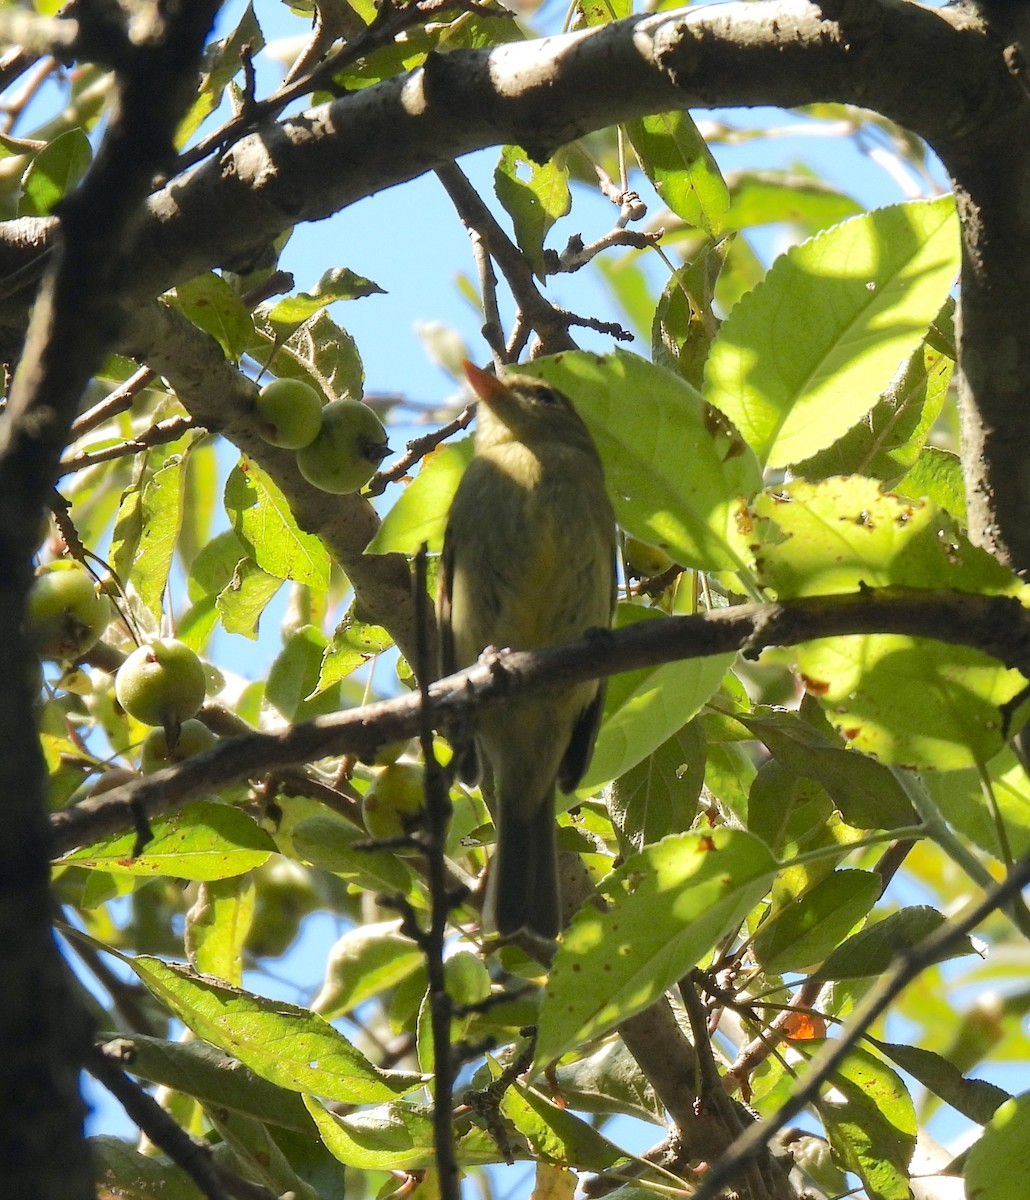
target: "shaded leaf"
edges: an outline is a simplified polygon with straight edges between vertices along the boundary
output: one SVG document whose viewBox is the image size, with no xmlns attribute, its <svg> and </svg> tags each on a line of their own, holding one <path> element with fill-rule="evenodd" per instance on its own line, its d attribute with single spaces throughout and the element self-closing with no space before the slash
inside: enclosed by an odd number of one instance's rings
<svg viewBox="0 0 1030 1200">
<path fill-rule="evenodd" d="M 644 849 L 602 882 L 599 890 L 612 904 L 605 913 L 585 905 L 566 932 L 554 960 L 541 1005 L 536 1056 L 538 1070 L 571 1047 L 601 1035 L 654 1001 L 709 952 L 714 944 L 741 921 L 768 888 L 778 866 L 763 843 L 746 832 L 719 826 L 710 832 L 674 834 Z"/>
</svg>

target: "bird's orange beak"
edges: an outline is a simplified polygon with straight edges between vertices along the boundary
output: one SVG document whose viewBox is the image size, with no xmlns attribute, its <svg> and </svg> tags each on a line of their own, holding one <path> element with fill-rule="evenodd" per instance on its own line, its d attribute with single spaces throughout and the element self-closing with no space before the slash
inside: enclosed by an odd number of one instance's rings
<svg viewBox="0 0 1030 1200">
<path fill-rule="evenodd" d="M 506 385 L 492 373 L 482 369 L 469 361 L 465 360 L 463 365 L 467 379 L 477 397 L 489 404 L 492 399 L 506 392 Z"/>
</svg>

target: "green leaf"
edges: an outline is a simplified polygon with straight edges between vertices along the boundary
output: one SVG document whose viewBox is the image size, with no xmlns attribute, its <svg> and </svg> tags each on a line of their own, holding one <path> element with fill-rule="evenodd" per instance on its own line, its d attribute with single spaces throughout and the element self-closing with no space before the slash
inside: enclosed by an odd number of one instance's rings
<svg viewBox="0 0 1030 1200">
<path fill-rule="evenodd" d="M 312 1003 L 312 1009 L 328 1020 L 344 1015 L 373 996 L 405 979 L 423 964 L 423 952 L 413 940 L 400 932 L 400 919 L 355 927 L 339 938 L 329 953 L 324 982 L 318 995 Z"/>
<path fill-rule="evenodd" d="M 385 628 L 361 621 L 356 615 L 353 606 L 338 624 L 323 654 L 315 694 L 335 685 L 359 668 L 392 646 L 393 640 Z"/>
<path fill-rule="evenodd" d="M 203 1195 L 185 1171 L 161 1158 L 140 1152 L 122 1138 L 102 1135 L 89 1138 L 87 1142 L 93 1162 L 96 1183 L 102 1190 L 101 1195 L 118 1196 L 122 1200 L 190 1200 L 203 1200 Z"/>
<path fill-rule="evenodd" d="M 587 795 L 611 780 L 619 777 L 645 759 L 691 719 L 718 688 L 734 656 L 730 654 L 671 662 L 616 675 L 609 680 L 601 729 L 592 759 L 577 794 Z M 619 604 L 615 626 L 622 627 L 641 621 L 666 619 L 660 613 L 632 604 Z"/>
<path fill-rule="evenodd" d="M 718 165 L 690 116 L 684 109 L 651 115 L 625 124 L 626 132 L 645 174 L 669 209 L 687 224 L 713 235 L 721 231 L 730 203 L 729 192 Z"/>
<path fill-rule="evenodd" d="M 1011 1098 L 1008 1092 L 985 1080 L 964 1077 L 955 1065 L 939 1054 L 919 1046 L 903 1044 L 886 1043 L 870 1038 L 878 1049 L 930 1091 L 963 1115 L 981 1125 L 987 1124 L 1002 1103 Z"/>
<path fill-rule="evenodd" d="M 508 145 L 502 148 L 500 159 L 494 173 L 494 186 L 497 197 L 512 219 L 517 243 L 539 277 L 543 279 L 543 247 L 547 234 L 555 222 L 570 211 L 571 201 L 564 149 L 543 165 L 536 164 L 520 147 Z M 528 168 L 528 178 L 520 179 L 520 172 Z"/>
<path fill-rule="evenodd" d="M 108 559 L 115 574 L 123 585 L 129 579 L 142 534 L 143 528 L 142 485 L 144 474 L 142 461 L 138 459 L 134 467 L 133 480 L 121 495 L 115 519 Z"/>
<path fill-rule="evenodd" d="M 745 570 L 750 557 L 749 539 L 739 525 L 739 498 L 751 495 L 761 486 L 760 470 L 752 451 L 708 408 L 695 389 L 674 374 L 619 349 L 612 355 L 600 356 L 584 352 L 568 352 L 520 366 L 520 372 L 541 377 L 570 396 L 593 437 L 604 466 L 607 485 L 619 524 L 630 534 L 664 550 L 679 564 L 706 570 Z"/>
<path fill-rule="evenodd" d="M 253 1182 L 263 1184 L 269 1194 L 294 1200 L 329 1200 L 332 1195 L 343 1200 L 343 1189 L 339 1165 L 325 1150 L 309 1117 L 307 1130 L 300 1133 L 265 1124 L 233 1110 L 215 1108 L 205 1114 L 238 1164 L 237 1170 Z M 317 1187 L 311 1184 L 295 1169 L 295 1161 L 310 1176 L 314 1170 Z M 284 1153 L 284 1142 L 292 1153 Z M 318 1164 L 320 1154 L 324 1161 Z"/>
<path fill-rule="evenodd" d="M 665 1111 L 652 1086 L 620 1037 L 608 1041 L 591 1054 L 559 1067 L 557 1073 L 558 1087 L 572 1109 L 604 1115 L 622 1113 L 653 1124 L 663 1125 Z"/>
<path fill-rule="evenodd" d="M 393 852 L 354 849 L 354 843 L 368 840 L 367 833 L 336 818 L 326 817 L 310 817 L 300 821 L 292 830 L 292 841 L 298 856 L 317 867 L 331 871 L 371 891 L 389 890 L 407 896 L 412 892 L 412 880 L 410 872 Z"/>
<path fill-rule="evenodd" d="M 630 1161 L 629 1156 L 586 1122 L 566 1108 L 560 1108 L 534 1089 L 516 1083 L 504 1092 L 500 1104 L 500 1111 L 527 1140 L 535 1153 L 544 1161 L 588 1171 L 603 1171 Z"/>
<path fill-rule="evenodd" d="M 774 974 L 801 971 L 823 961 L 862 918 L 870 912 L 882 890 L 882 880 L 875 873 L 856 870 L 842 870 L 831 874 L 816 884 L 796 901 L 779 912 L 773 922 L 760 927 L 754 942 L 755 953 L 764 970 Z"/>
<path fill-rule="evenodd" d="M 799 225 L 812 232 L 837 223 L 862 211 L 862 207 L 852 198 L 843 194 L 818 178 L 775 171 L 755 171 L 736 174 L 731 190 L 732 203 L 723 223 L 724 229 L 743 229 L 784 222 Z"/>
<path fill-rule="evenodd" d="M 706 750 L 702 727 L 699 722 L 689 721 L 649 755 L 613 781 L 607 797 L 607 808 L 624 850 L 641 849 L 644 845 L 658 841 L 667 834 L 689 829 L 698 811 L 700 793 L 703 785 Z"/>
<path fill-rule="evenodd" d="M 254 13 L 252 4 L 248 4 L 235 29 L 224 38 L 209 43 L 206 47 L 202 67 L 203 73 L 196 90 L 196 97 L 185 117 L 181 120 L 175 136 L 175 144 L 179 149 L 184 146 L 206 118 L 215 110 L 220 102 L 225 88 L 242 67 L 242 54 L 245 46 L 254 57 L 265 47 L 265 41 Z"/>
<path fill-rule="evenodd" d="M 1012 748 L 1007 746 L 987 764 L 986 771 L 994 801 L 992 805 L 985 797 L 980 768 L 941 772 L 928 772 L 922 777 L 928 792 L 946 821 L 973 844 L 1000 861 L 1021 857 L 1030 850 L 1030 779 Z M 1001 844 L 997 822 L 999 815 L 1004 827 L 1005 846 Z"/>
<path fill-rule="evenodd" d="M 767 890 L 778 866 L 762 841 L 741 830 L 720 827 L 707 832 L 674 834 L 641 851 L 601 883 L 599 890 L 612 904 L 604 913 L 587 904 L 578 914 L 558 948 L 541 1005 L 535 1068 L 539 1070 L 574 1046 L 599 1036 L 646 1007 L 696 965 L 726 933 L 735 928 Z"/>
<path fill-rule="evenodd" d="M 742 821 L 747 820 L 749 808 L 748 797 L 757 771 L 750 755 L 741 746 L 731 743 L 717 744 L 709 744 L 705 766 L 706 788 Z"/>
<path fill-rule="evenodd" d="M 958 454 L 933 446 L 925 446 L 910 471 L 895 484 L 894 490 L 903 495 L 916 499 L 928 498 L 940 509 L 946 512 L 962 524 L 966 521 L 966 507 L 965 486 L 961 462 Z"/>
<path fill-rule="evenodd" d="M 224 804 L 202 800 L 194 802 L 151 826 L 152 838 L 138 857 L 131 857 L 137 834 L 131 831 L 74 851 L 60 860 L 62 864 L 71 864 L 96 870 L 139 876 L 162 876 L 192 880 L 219 880 L 242 874 L 264 863 L 276 847 L 270 836 L 242 811 Z"/>
<path fill-rule="evenodd" d="M 911 1200 L 909 1169 L 916 1143 L 917 1125 L 911 1097 L 897 1073 L 875 1056 L 865 1050 L 853 1049 L 831 1077 L 833 1091 L 824 1094 L 816 1105 L 836 1155 L 846 1169 L 855 1172 L 861 1179 L 871 1200 Z"/>
<path fill-rule="evenodd" d="M 57 203 L 68 194 L 85 173 L 92 161 L 92 149 L 88 138 L 81 128 L 74 128 L 60 134 L 33 158 L 22 177 L 22 193 L 18 205 L 18 216 L 45 216 L 51 213 Z"/>
<path fill-rule="evenodd" d="M 267 680 L 265 697 L 287 721 L 294 723 L 339 710 L 340 704 L 339 690 L 331 688 L 318 693 L 318 683 L 322 660 L 327 646 L 326 638 L 316 626 L 306 625 L 290 636 L 271 666 Z"/>
<path fill-rule="evenodd" d="M 266 1080 L 232 1056 L 203 1041 L 170 1041 L 134 1033 L 127 1041 L 131 1056 L 131 1074 L 152 1083 L 194 1097 L 206 1107 L 226 1108 L 245 1113 L 258 1120 L 300 1131 L 311 1130 L 311 1122 L 302 1102 L 295 1092 L 286 1090 Z"/>
<path fill-rule="evenodd" d="M 330 303 L 341 300 L 352 300 L 386 292 L 374 282 L 346 268 L 332 268 L 324 273 L 310 292 L 300 292 L 279 300 L 267 314 L 270 325 L 279 328 L 286 326 L 293 327 L 302 323 Z"/>
<path fill-rule="evenodd" d="M 448 512 L 462 475 L 474 454 L 474 439 L 470 436 L 443 445 L 424 459 L 417 475 L 407 486 L 386 514 L 376 535 L 368 546 L 365 553 L 380 554 L 395 552 L 414 554 L 425 541 L 431 553 L 441 551 Z"/>
<path fill-rule="evenodd" d="M 165 463 L 153 472 L 143 489 L 141 504 L 141 531 L 133 565 L 131 577 L 145 605 L 152 613 L 159 614 L 162 610 L 162 600 L 169 576 L 181 525 L 186 463 L 186 455 L 172 454 Z"/>
<path fill-rule="evenodd" d="M 577 0 L 576 7 L 581 15 L 585 25 L 591 27 L 606 24 L 631 15 L 633 10 L 632 0 Z"/>
<path fill-rule="evenodd" d="M 966 1196 L 971 1200 L 1022 1200 L 1030 1191 L 1030 1162 L 1025 1152 L 1030 1136 L 1030 1093 L 1025 1093 L 1003 1103 L 994 1115 L 981 1137 L 968 1152 L 965 1172 Z"/>
<path fill-rule="evenodd" d="M 891 914 L 875 924 L 853 935 L 826 959 L 815 975 L 820 979 L 864 978 L 880 975 L 888 970 L 898 954 L 912 949 L 938 929 L 946 921 L 941 913 L 929 906 L 911 906 Z M 974 947 L 968 938 L 964 938 L 940 955 L 935 961 L 942 961 L 974 952 Z"/>
<path fill-rule="evenodd" d="M 362 399 L 364 372 L 357 346 L 350 334 L 331 319 L 324 307 L 297 325 L 294 316 L 296 309 L 292 307 L 281 312 L 276 305 L 271 310 L 260 309 L 255 313 L 256 353 L 271 373 L 280 378 L 296 378 L 315 385 L 330 400 L 345 398 Z M 269 358 L 269 347 L 275 350 Z"/>
<path fill-rule="evenodd" d="M 186 914 L 184 944 L 190 964 L 198 973 L 214 975 L 236 985 L 242 984 L 243 965 L 242 948 L 251 926 L 255 907 L 255 890 L 253 880 L 248 874 L 202 883 L 198 889 L 197 898 Z"/>
<path fill-rule="evenodd" d="M 251 558 L 243 557 L 236 565 L 232 578 L 217 596 L 216 607 L 226 632 L 240 634 L 253 640 L 257 640 L 259 620 L 266 607 L 282 586 L 283 579 L 262 570 Z"/>
<path fill-rule="evenodd" d="M 943 407 L 951 380 L 954 362 L 925 342 L 917 349 L 880 399 L 858 424 L 827 449 L 795 466 L 793 474 L 811 480 L 837 475 L 859 474 L 875 478 L 889 485 L 897 483 L 915 464 Z"/>
<path fill-rule="evenodd" d="M 862 587 L 938 588 L 997 595 L 1026 596 L 1021 580 L 984 550 L 971 545 L 953 522 L 927 501 L 914 502 L 881 492 L 874 481 L 853 477 L 812 483 L 798 480 L 755 498 L 750 519 L 759 577 L 782 598 L 858 591 Z M 857 748 L 889 763 L 940 770 L 961 768 L 990 759 L 1003 746 L 1001 707 L 1025 686 L 1022 675 L 977 650 L 899 635 L 841 637 L 807 643 L 797 650 L 797 663 L 810 693 L 818 698 L 833 725 Z"/>
<path fill-rule="evenodd" d="M 394 1098 L 419 1086 L 420 1078 L 409 1073 L 380 1070 L 370 1063 L 344 1036 L 318 1016 L 299 1006 L 260 997 L 193 973 L 187 968 L 139 955 L 128 963 L 151 992 L 166 1004 L 184 1024 L 202 1038 L 229 1053 L 263 1078 L 292 1092 L 310 1092 L 343 1104 L 370 1104 Z"/>
<path fill-rule="evenodd" d="M 328 587 L 330 574 L 330 558 L 319 538 L 300 530 L 283 494 L 269 476 L 252 460 L 243 459 L 230 473 L 225 486 L 225 506 L 232 527 L 240 541 L 260 568 L 281 579 L 289 579 L 320 590 Z"/>
<path fill-rule="evenodd" d="M 191 322 L 212 336 L 232 360 L 238 360 L 253 339 L 253 318 L 234 290 L 220 275 L 209 272 L 176 286 L 174 304 Z"/>
<path fill-rule="evenodd" d="M 758 709 L 754 715 L 739 714 L 736 719 L 765 745 L 775 759 L 795 772 L 819 781 L 849 824 L 859 829 L 890 829 L 917 824 L 917 817 L 901 785 L 888 768 L 872 759 L 848 749 L 796 713 L 783 710 Z"/>
<path fill-rule="evenodd" d="M 667 367 L 698 390 L 703 384 L 704 368 L 718 325 L 713 306 L 716 285 L 731 244 L 727 241 L 717 244 L 707 242 L 691 261 L 673 272 L 663 291 L 656 308 L 651 331 L 652 358 L 657 365 Z"/>
<path fill-rule="evenodd" d="M 218 533 L 200 548 L 191 565 L 187 581 L 187 592 L 190 600 L 196 602 L 208 597 L 214 597 L 229 584 L 241 559 L 247 557 L 247 551 L 232 529 L 227 529 Z"/>
<path fill-rule="evenodd" d="M 391 1170 L 404 1171 L 434 1168 L 438 1164 L 433 1134 L 432 1110 L 425 1106 L 391 1104 L 341 1117 L 329 1112 L 314 1099 L 307 1096 L 304 1100 L 326 1146 L 337 1159 L 346 1165 L 364 1170 Z M 470 1123 L 467 1117 L 455 1120 L 455 1146 L 458 1163 L 463 1166 L 492 1163 L 504 1160 L 504 1155 L 487 1132 Z M 515 1158 L 529 1157 L 525 1150 L 515 1146 Z"/>
<path fill-rule="evenodd" d="M 705 398 L 731 420 L 765 465 L 779 468 L 809 457 L 842 436 L 875 403 L 903 361 L 920 341 L 945 299 L 959 268 L 959 244 L 954 201 L 950 195 L 936 200 L 907 202 L 855 217 L 787 251 L 773 265 L 764 281 L 739 301 L 723 323 L 707 363 Z"/>
</svg>

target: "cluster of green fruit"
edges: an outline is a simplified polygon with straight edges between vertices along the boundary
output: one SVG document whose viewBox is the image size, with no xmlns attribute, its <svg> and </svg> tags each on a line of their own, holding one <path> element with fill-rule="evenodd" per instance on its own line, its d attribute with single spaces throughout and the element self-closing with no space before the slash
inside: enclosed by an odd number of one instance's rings
<svg viewBox="0 0 1030 1200">
<path fill-rule="evenodd" d="M 321 396 L 309 384 L 297 379 L 276 379 L 263 386 L 255 399 L 257 430 L 261 437 L 272 445 L 297 451 L 297 465 L 305 479 L 320 490 L 340 495 L 356 492 L 367 483 L 389 452 L 386 431 L 376 414 L 363 402 L 348 399 L 334 400 L 323 406 Z"/>
</svg>

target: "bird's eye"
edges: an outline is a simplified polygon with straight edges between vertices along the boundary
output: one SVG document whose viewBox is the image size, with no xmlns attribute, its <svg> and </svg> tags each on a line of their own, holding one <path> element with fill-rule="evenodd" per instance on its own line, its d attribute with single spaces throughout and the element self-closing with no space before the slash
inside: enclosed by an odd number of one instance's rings
<svg viewBox="0 0 1030 1200">
<path fill-rule="evenodd" d="M 534 390 L 534 397 L 536 401 L 546 405 L 554 405 L 560 403 L 559 393 L 550 388 L 542 386 Z"/>
</svg>

